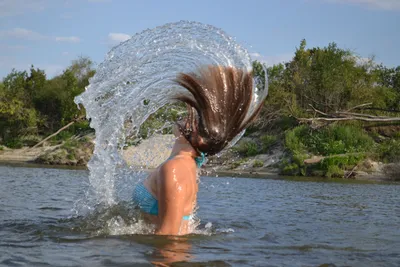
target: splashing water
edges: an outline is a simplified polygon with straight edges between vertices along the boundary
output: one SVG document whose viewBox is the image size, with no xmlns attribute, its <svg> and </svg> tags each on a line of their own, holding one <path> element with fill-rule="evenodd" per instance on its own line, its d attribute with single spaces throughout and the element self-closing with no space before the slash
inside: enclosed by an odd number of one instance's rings
<svg viewBox="0 0 400 267">
<path fill-rule="evenodd" d="M 179 73 L 195 72 L 198 68 L 207 65 L 233 66 L 248 71 L 252 71 L 252 63 L 248 52 L 234 41 L 234 39 L 219 29 L 212 26 L 194 22 L 182 21 L 146 30 L 135 35 L 130 39 L 113 48 L 107 55 L 104 62 L 100 64 L 86 91 L 75 99 L 76 104 L 83 104 L 86 109 L 87 117 L 91 119 L 90 126 L 96 130 L 95 148 L 93 156 L 88 165 L 90 172 L 89 178 L 92 197 L 96 204 L 111 206 L 117 203 L 116 198 L 116 180 L 132 175 L 135 170 L 128 168 L 122 157 L 121 153 L 126 137 L 136 134 L 145 120 L 162 106 L 173 102 L 173 98 L 179 94 L 189 94 L 186 90 L 178 86 L 173 81 Z M 267 88 L 260 88 L 261 81 L 256 80 L 253 101 L 248 114 L 248 117 L 259 102 L 267 93 Z"/>
</svg>

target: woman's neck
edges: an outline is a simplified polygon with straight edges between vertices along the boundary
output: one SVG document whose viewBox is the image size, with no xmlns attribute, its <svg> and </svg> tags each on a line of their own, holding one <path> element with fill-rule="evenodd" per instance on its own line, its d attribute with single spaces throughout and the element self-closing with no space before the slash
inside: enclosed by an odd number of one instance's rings
<svg viewBox="0 0 400 267">
<path fill-rule="evenodd" d="M 178 155 L 185 156 L 189 156 L 193 158 L 197 157 L 198 155 L 197 151 L 196 151 L 186 139 L 185 137 L 181 136 L 179 137 L 177 137 L 171 152 L 170 157 L 174 157 Z"/>
</svg>

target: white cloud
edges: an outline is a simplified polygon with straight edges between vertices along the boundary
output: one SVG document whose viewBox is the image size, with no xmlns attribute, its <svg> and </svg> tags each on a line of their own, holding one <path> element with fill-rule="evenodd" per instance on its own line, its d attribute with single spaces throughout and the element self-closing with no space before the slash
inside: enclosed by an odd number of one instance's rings
<svg viewBox="0 0 400 267">
<path fill-rule="evenodd" d="M 69 36 L 71 37 L 55 37 L 55 40 L 58 42 L 63 42 L 78 43 L 80 42 L 80 38 L 73 36 Z"/>
<path fill-rule="evenodd" d="M 258 53 L 250 53 L 250 58 L 251 56 L 252 60 L 256 60 L 267 65 L 268 66 L 272 66 L 276 64 L 287 62 L 291 60 L 293 56 L 293 54 L 288 54 L 290 53 L 278 55 L 272 56 L 264 56 Z"/>
<path fill-rule="evenodd" d="M 354 4 L 366 6 L 370 8 L 382 9 L 387 10 L 400 10 L 400 1 L 398 0 L 326 0 L 324 1 L 345 3 Z"/>
<path fill-rule="evenodd" d="M 27 29 L 21 28 L 13 28 L 15 29 L 4 31 L 0 31 L 0 38 L 7 38 L 7 37 L 19 39 L 36 40 L 46 39 L 46 37 L 41 34 Z"/>
<path fill-rule="evenodd" d="M 0 0 L 0 18 L 12 16 L 19 15 L 29 12 L 35 12 L 40 11 L 45 9 L 47 0 L 37 0 L 33 1 L 33 0 L 28 1 L 24 0 Z"/>
<path fill-rule="evenodd" d="M 131 38 L 131 36 L 127 34 L 121 33 L 109 33 L 108 38 L 109 42 L 112 44 L 117 44 L 125 41 Z"/>
<path fill-rule="evenodd" d="M 22 39 L 35 41 L 42 40 L 47 40 L 61 42 L 79 43 L 81 41 L 79 37 L 73 36 L 61 36 L 57 37 L 47 36 L 34 31 L 22 28 L 15 28 L 10 30 L 0 31 L 0 39 L 6 39 L 10 38 L 17 39 Z"/>
<path fill-rule="evenodd" d="M 28 47 L 21 45 L 12 45 L 0 44 L 0 50 L 4 50 L 17 51 L 21 51 L 26 49 Z"/>
</svg>

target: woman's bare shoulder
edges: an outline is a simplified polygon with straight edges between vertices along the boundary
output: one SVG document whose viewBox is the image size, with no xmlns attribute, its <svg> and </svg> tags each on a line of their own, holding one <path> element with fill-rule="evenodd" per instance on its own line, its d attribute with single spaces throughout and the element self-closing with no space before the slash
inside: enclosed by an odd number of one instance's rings
<svg viewBox="0 0 400 267">
<path fill-rule="evenodd" d="M 194 161 L 191 160 L 186 158 L 180 157 L 176 157 L 174 158 L 169 160 L 162 165 L 159 169 L 159 175 L 165 179 L 172 179 L 176 182 L 180 182 L 184 180 L 187 180 L 188 175 L 195 175 L 195 169 L 192 169 L 195 165 Z"/>
</svg>

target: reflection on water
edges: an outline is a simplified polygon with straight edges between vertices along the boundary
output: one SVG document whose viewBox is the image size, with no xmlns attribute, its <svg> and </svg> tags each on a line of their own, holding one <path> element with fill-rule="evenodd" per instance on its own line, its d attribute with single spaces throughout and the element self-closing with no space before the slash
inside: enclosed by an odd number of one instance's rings
<svg viewBox="0 0 400 267">
<path fill-rule="evenodd" d="M 118 203 L 110 207 L 99 206 L 85 216 L 76 216 L 73 208 L 76 201 L 84 196 L 88 180 L 87 171 L 32 168 L 17 168 L 0 166 L 0 266 L 151 266 L 152 262 L 161 266 L 175 262 L 177 266 L 343 266 L 400 266 L 400 254 L 398 250 L 400 243 L 400 205 L 399 184 L 376 184 L 342 183 L 314 181 L 307 182 L 265 179 L 219 178 L 201 177 L 198 216 L 202 221 L 196 234 L 177 238 L 172 238 L 147 235 L 138 215 L 122 185 L 117 195 Z M 130 186 L 129 181 L 125 179 L 126 187 Z"/>
<path fill-rule="evenodd" d="M 155 250 L 149 256 L 149 261 L 156 265 L 161 266 L 165 265 L 168 266 L 172 263 L 183 262 L 191 261 L 193 259 L 193 255 L 191 253 L 191 245 L 189 242 L 187 237 L 175 237 L 169 236 L 171 237 L 161 237 L 159 242 L 157 242 L 155 246 Z"/>
</svg>

